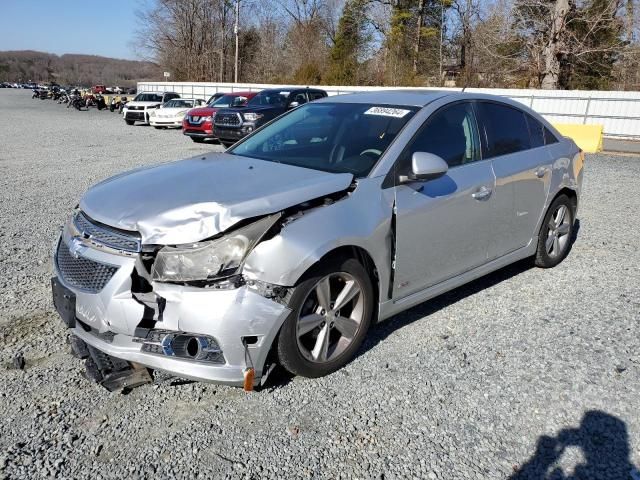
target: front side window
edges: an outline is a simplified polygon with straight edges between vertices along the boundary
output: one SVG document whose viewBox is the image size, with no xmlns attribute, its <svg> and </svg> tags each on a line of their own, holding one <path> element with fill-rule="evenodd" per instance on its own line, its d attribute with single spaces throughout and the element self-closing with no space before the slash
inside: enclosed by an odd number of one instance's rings
<svg viewBox="0 0 640 480">
<path fill-rule="evenodd" d="M 402 154 L 402 161 L 407 167 L 414 152 L 426 152 L 435 154 L 445 160 L 450 168 L 465 164 L 479 159 L 479 144 L 474 114 L 470 103 L 464 102 L 445 107 L 435 113 L 427 120 Z"/>
<path fill-rule="evenodd" d="M 208 105 L 212 107 L 219 108 L 237 107 L 246 105 L 248 100 L 247 97 L 236 95 L 225 95 L 220 97 Z"/>
<path fill-rule="evenodd" d="M 341 173 L 351 173 L 358 177 L 366 176 L 403 127 L 416 112 L 417 107 L 338 103 L 307 103 L 274 121 L 226 152 L 227 153 L 330 172 Z"/>
<path fill-rule="evenodd" d="M 290 103 L 297 102 L 299 106 L 307 102 L 307 98 L 304 92 L 299 92 L 292 95 L 291 96 Z"/>
<path fill-rule="evenodd" d="M 484 129 L 485 137 L 486 141 L 483 145 L 483 158 L 489 158 L 518 152 L 531 148 L 531 141 L 529 136 L 529 132 L 524 112 L 516 108 L 506 105 L 489 102 L 477 102 L 477 108 L 479 119 L 479 123 Z"/>
<path fill-rule="evenodd" d="M 266 90 L 261 92 L 251 99 L 248 104 L 250 106 L 279 106 L 284 107 L 290 94 L 290 91 L 284 91 Z"/>
</svg>

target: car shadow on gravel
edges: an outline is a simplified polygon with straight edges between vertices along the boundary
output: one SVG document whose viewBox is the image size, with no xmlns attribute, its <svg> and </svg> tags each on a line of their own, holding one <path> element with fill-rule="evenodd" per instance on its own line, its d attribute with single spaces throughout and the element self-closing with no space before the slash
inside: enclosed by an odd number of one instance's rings
<svg viewBox="0 0 640 480">
<path fill-rule="evenodd" d="M 429 316 L 466 298 L 520 274 L 534 267 L 532 259 L 524 259 L 475 280 L 420 304 L 372 327 L 356 356 L 360 356 L 373 348 L 393 332 L 420 319 Z M 574 226 L 574 230 L 569 247 L 569 255 L 573 245 L 577 239 L 580 228 L 580 222 L 577 218 Z"/>
<path fill-rule="evenodd" d="M 619 479 L 629 479 L 636 480 L 640 478 L 640 474 L 630 461 L 630 448 L 626 424 L 619 418 L 599 410 L 593 410 L 585 413 L 578 428 L 564 428 L 554 437 L 543 435 L 538 438 L 535 454 L 519 468 L 514 467 L 515 472 L 508 480 L 536 480 Z M 562 456 L 567 448 L 579 448 L 582 454 L 582 462 L 572 467 L 572 473 L 566 474 L 559 465 Z"/>
</svg>

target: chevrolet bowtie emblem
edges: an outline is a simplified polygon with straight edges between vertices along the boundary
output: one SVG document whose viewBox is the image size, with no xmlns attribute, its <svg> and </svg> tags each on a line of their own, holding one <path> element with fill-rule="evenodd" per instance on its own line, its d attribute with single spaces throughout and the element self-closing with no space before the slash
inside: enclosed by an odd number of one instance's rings
<svg viewBox="0 0 640 480">
<path fill-rule="evenodd" d="M 86 248 L 79 237 L 73 237 L 69 245 L 69 251 L 71 255 L 75 258 L 78 258 L 80 253 Z"/>
</svg>

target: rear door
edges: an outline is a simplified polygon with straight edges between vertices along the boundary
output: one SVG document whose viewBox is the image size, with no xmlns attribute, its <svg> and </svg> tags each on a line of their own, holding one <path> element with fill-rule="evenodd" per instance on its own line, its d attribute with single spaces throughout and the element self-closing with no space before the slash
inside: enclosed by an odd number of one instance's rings
<svg viewBox="0 0 640 480">
<path fill-rule="evenodd" d="M 450 169 L 445 176 L 429 181 L 419 181 L 396 186 L 396 265 L 394 283 L 394 298 L 398 299 L 434 285 L 486 263 L 489 240 L 492 234 L 493 214 L 493 203 L 492 193 L 495 186 L 495 180 L 490 161 L 483 161 L 480 157 L 480 145 L 472 103 L 459 102 L 445 106 L 429 117 L 399 158 L 396 170 L 399 176 L 409 172 L 412 153 L 417 151 L 434 153 L 446 161 Z"/>
<path fill-rule="evenodd" d="M 497 217 L 495 234 L 489 249 L 489 259 L 493 259 L 507 254 L 527 245 L 531 240 L 548 193 L 551 175 L 551 157 L 544 145 L 544 127 L 527 113 L 510 105 L 491 101 L 478 101 L 476 105 L 483 146 L 483 158 L 491 159 L 496 178 L 495 203 Z"/>
</svg>

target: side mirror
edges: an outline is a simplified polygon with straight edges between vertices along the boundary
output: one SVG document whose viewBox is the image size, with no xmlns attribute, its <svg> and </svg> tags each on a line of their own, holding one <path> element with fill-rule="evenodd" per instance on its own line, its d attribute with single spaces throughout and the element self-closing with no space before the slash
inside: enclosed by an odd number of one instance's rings
<svg viewBox="0 0 640 480">
<path fill-rule="evenodd" d="M 295 108 L 299 106 L 300 104 L 298 103 L 300 102 L 294 101 L 290 103 L 288 108 Z"/>
<path fill-rule="evenodd" d="M 448 164 L 440 157 L 434 154 L 426 152 L 415 152 L 412 156 L 411 167 L 411 171 L 408 176 L 400 176 L 400 183 L 405 183 L 411 181 L 426 181 L 435 179 L 444 176 L 448 170 Z"/>
</svg>

